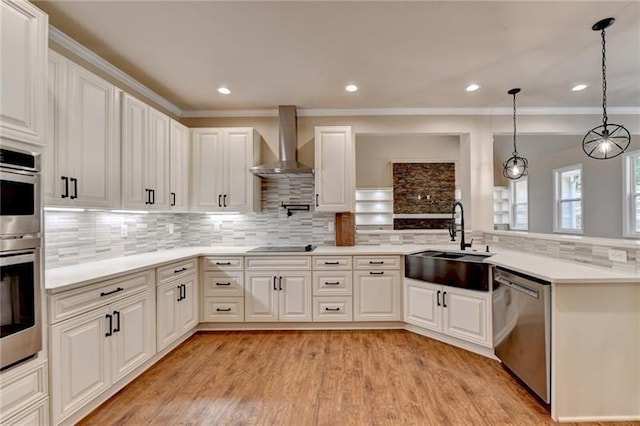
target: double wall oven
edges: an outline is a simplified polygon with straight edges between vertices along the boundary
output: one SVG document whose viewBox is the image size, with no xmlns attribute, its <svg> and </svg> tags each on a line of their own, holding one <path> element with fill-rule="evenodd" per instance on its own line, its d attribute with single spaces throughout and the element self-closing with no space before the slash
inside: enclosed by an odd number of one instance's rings
<svg viewBox="0 0 640 426">
<path fill-rule="evenodd" d="M 40 255 L 41 243 L 40 154 L 2 147 L 0 151 L 0 370 L 9 367 L 36 354 L 42 348 Z"/>
</svg>

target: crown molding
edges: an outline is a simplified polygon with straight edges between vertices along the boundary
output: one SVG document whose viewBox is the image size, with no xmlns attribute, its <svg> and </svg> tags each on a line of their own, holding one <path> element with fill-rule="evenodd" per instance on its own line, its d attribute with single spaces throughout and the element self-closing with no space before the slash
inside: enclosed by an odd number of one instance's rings
<svg viewBox="0 0 640 426">
<path fill-rule="evenodd" d="M 497 108 L 379 108 L 347 109 L 297 109 L 297 117 L 324 117 L 347 116 L 454 116 L 489 116 L 512 115 L 514 111 L 510 108 Z M 182 110 L 182 118 L 220 118 L 243 117 L 278 117 L 278 109 L 264 109 L 261 110 Z M 517 109 L 519 115 L 602 115 L 602 107 L 521 107 Z M 612 115 L 640 115 L 640 107 L 608 107 L 608 113 Z"/>
<path fill-rule="evenodd" d="M 182 117 L 182 110 L 174 104 L 152 90 L 102 58 L 61 31 L 53 26 L 49 24 L 49 39 L 102 71 L 119 82 L 139 93 L 178 117 Z"/>
</svg>

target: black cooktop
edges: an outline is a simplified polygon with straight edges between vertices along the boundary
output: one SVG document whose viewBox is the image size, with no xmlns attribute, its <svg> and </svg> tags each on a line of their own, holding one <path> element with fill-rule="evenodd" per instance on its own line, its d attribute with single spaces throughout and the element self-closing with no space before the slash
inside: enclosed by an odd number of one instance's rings
<svg viewBox="0 0 640 426">
<path fill-rule="evenodd" d="M 305 246 L 264 246 L 255 248 L 247 251 L 248 252 L 311 252 L 318 246 L 309 244 Z"/>
</svg>

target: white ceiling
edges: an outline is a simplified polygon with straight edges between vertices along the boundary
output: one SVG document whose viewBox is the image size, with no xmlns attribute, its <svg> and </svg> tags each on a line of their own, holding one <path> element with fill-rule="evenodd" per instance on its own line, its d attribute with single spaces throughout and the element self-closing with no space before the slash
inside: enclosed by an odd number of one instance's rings
<svg viewBox="0 0 640 426">
<path fill-rule="evenodd" d="M 608 104 L 613 107 L 640 107 L 640 1 L 621 1 L 333 1 L 38 1 L 34 2 L 50 15 L 50 23 L 184 110 L 242 110 L 271 109 L 280 104 L 293 104 L 305 109 L 422 108 L 490 108 L 511 106 L 510 87 L 522 87 L 517 106 L 544 107 L 597 107 L 602 104 L 600 33 L 591 30 L 591 25 L 602 18 L 615 17 L 617 22 L 607 30 Z M 465 93 L 464 87 L 473 81 L 483 85 L 476 93 Z M 345 84 L 355 82 L 361 89 L 352 95 L 344 91 Z M 591 86 L 583 92 L 571 92 L 570 88 L 581 81 Z M 226 85 L 234 92 L 226 97 L 216 92 L 217 86 Z"/>
</svg>

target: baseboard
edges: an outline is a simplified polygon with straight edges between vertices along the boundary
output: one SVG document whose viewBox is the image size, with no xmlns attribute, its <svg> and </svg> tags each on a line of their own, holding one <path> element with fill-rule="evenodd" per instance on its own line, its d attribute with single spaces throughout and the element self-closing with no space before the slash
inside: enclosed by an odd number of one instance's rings
<svg viewBox="0 0 640 426">
<path fill-rule="evenodd" d="M 404 323 L 399 321 L 393 321 L 391 322 L 312 322 L 297 323 L 293 322 L 281 323 L 220 323 L 210 322 L 200 323 L 198 327 L 198 331 L 237 331 L 244 330 L 248 331 L 273 330 L 349 330 L 400 329 L 404 329 Z"/>
<path fill-rule="evenodd" d="M 446 343 L 491 359 L 498 361 L 500 360 L 495 355 L 493 348 L 488 348 L 453 337 L 429 330 L 410 324 L 404 323 L 404 328 L 408 331 Z"/>
<path fill-rule="evenodd" d="M 561 423 L 576 423 L 599 422 L 633 422 L 640 421 L 640 414 L 636 415 L 628 416 L 563 416 L 559 417 L 555 420 Z"/>
</svg>

